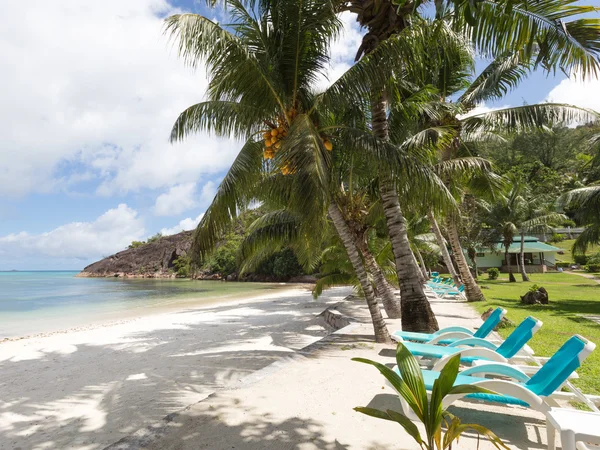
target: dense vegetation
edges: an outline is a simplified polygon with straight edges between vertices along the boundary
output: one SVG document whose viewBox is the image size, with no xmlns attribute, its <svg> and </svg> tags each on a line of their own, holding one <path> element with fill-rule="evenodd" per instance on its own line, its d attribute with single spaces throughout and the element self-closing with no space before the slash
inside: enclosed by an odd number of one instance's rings
<svg viewBox="0 0 600 450">
<path fill-rule="evenodd" d="M 548 103 L 511 107 L 474 115 L 476 105 L 501 98 L 534 70 L 575 72 L 582 77 L 595 76 L 599 66 L 599 20 L 579 18 L 594 8 L 565 0 L 538 3 L 442 1 L 438 2 L 277 0 L 222 0 L 231 19 L 226 27 L 194 14 L 175 15 L 166 19 L 166 29 L 184 61 L 193 67 L 206 64 L 209 81 L 206 101 L 191 106 L 178 117 L 170 137 L 175 141 L 202 130 L 241 140 L 241 148 L 195 233 L 190 259 L 197 265 L 213 264 L 225 273 L 234 269 L 230 254 L 239 242 L 221 244 L 240 213 L 260 201 L 264 212 L 252 222 L 239 245 L 240 274 L 266 266 L 279 271 L 291 266 L 286 263 L 264 263 L 291 250 L 306 273 L 322 271 L 321 288 L 352 279 L 363 294 L 371 314 L 376 341 L 390 342 L 376 294 L 381 298 L 388 317 L 401 317 L 403 330 L 432 331 L 438 327 L 422 285 L 437 253 L 471 302 L 485 299 L 477 281 L 477 249 L 499 241 L 507 246 L 521 238 L 520 272 L 527 281 L 523 252 L 524 235 L 574 221 L 587 229 L 575 244 L 580 253 L 600 238 L 600 189 L 593 184 L 598 178 L 598 113 L 569 105 Z M 352 11 L 366 31 L 352 67 L 322 92 L 317 89 L 317 80 L 329 76 L 330 45 L 340 32 L 339 12 Z M 480 72 L 475 70 L 475 54 L 485 55 L 488 65 Z M 400 286 L 400 299 L 394 294 L 393 284 Z M 511 280 L 515 280 L 506 250 Z"/>
</svg>

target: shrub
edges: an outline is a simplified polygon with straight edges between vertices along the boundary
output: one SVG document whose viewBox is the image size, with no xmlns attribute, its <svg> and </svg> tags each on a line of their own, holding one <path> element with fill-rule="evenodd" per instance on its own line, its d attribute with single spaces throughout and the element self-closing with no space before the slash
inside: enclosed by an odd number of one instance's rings
<svg viewBox="0 0 600 450">
<path fill-rule="evenodd" d="M 281 252 L 275 256 L 273 263 L 273 274 L 280 278 L 290 278 L 297 275 L 302 274 L 302 269 L 299 264 L 296 257 L 291 249 L 286 249 Z"/>
<path fill-rule="evenodd" d="M 588 257 L 587 264 L 600 264 L 600 251 L 599 253 L 595 253 L 595 254 Z"/>
<path fill-rule="evenodd" d="M 128 247 L 129 249 L 133 249 L 138 248 L 146 244 L 146 242 L 144 241 L 132 241 L 132 242 Z"/>
<path fill-rule="evenodd" d="M 149 238 L 148 237 L 147 243 L 151 243 L 156 241 L 163 237 L 162 233 L 159 232 Z"/>
<path fill-rule="evenodd" d="M 591 273 L 600 272 L 600 264 L 589 264 L 585 266 L 584 267 L 585 271 L 589 273 Z"/>
<path fill-rule="evenodd" d="M 531 287 L 530 285 L 529 292 L 536 292 L 539 288 L 540 287 L 536 284 L 533 284 Z"/>
<path fill-rule="evenodd" d="M 177 276 L 187 278 L 191 275 L 191 262 L 190 258 L 186 255 L 181 255 L 173 261 Z"/>
<path fill-rule="evenodd" d="M 569 268 L 572 264 L 572 262 L 556 262 L 555 264 L 557 268 Z"/>
<path fill-rule="evenodd" d="M 220 274 L 223 278 L 237 271 L 237 259 L 239 252 L 240 244 L 242 240 L 242 236 L 238 235 L 234 231 L 227 234 L 220 245 L 212 253 L 205 267 L 211 272 Z"/>
<path fill-rule="evenodd" d="M 554 243 L 558 243 L 564 241 L 566 238 L 567 237 L 563 234 L 557 233 L 553 233 L 550 239 L 549 238 L 549 242 Z"/>
<path fill-rule="evenodd" d="M 494 280 L 498 279 L 500 272 L 498 268 L 489 268 L 487 271 L 489 281 L 490 280 Z"/>
<path fill-rule="evenodd" d="M 576 264 L 583 265 L 587 264 L 588 260 L 588 257 L 585 255 L 579 254 L 575 254 L 574 256 L 573 254 L 573 259 Z"/>
</svg>

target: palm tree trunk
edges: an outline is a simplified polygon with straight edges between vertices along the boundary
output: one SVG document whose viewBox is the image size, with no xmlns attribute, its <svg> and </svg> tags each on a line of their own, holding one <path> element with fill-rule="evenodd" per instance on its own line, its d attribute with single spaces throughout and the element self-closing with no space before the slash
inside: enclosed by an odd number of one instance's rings
<svg viewBox="0 0 600 450">
<path fill-rule="evenodd" d="M 332 220 L 338 234 L 343 243 L 358 278 L 366 299 L 373 325 L 376 343 L 391 343 L 392 341 L 378 304 L 361 258 L 354 242 L 352 234 L 343 217 L 338 207 L 335 203 L 331 203 L 328 209 L 329 215 Z"/>
<path fill-rule="evenodd" d="M 402 329 L 406 331 L 425 332 L 437 331 L 439 327 L 424 290 L 409 242 L 404 218 L 402 214 L 396 189 L 393 181 L 380 169 L 380 190 L 385 217 L 393 251 L 401 294 Z M 384 100 L 381 96 L 372 103 L 372 127 L 375 137 L 383 141 L 389 141 L 388 126 Z"/>
<path fill-rule="evenodd" d="M 421 253 L 418 248 L 415 247 L 416 255 L 418 259 L 419 264 L 420 264 L 423 275 L 425 281 L 429 279 L 429 274 L 426 266 Z"/>
<path fill-rule="evenodd" d="M 358 246 L 363 256 L 367 270 L 370 272 L 373 277 L 382 300 L 383 305 L 388 317 L 392 319 L 396 319 L 401 317 L 401 307 L 399 299 L 396 298 L 394 291 L 386 279 L 384 274 L 371 252 L 365 244 L 362 242 Z"/>
<path fill-rule="evenodd" d="M 522 279 L 525 282 L 529 282 L 530 280 L 526 272 L 525 267 L 524 250 L 525 234 L 523 231 L 521 234 L 520 259 L 521 267 L 520 267 Z"/>
<path fill-rule="evenodd" d="M 456 224 L 451 216 L 448 216 L 447 221 L 447 231 L 451 247 L 463 282 L 465 287 L 465 294 L 469 302 L 485 300 L 483 293 L 474 279 L 469 269 L 464 253 L 463 253 Z"/>
<path fill-rule="evenodd" d="M 431 209 L 428 213 L 428 217 L 437 240 L 441 251 L 443 260 L 455 284 L 458 286 L 462 283 L 457 273 L 452 260 L 446 246 L 446 242 L 442 234 L 436 219 Z"/>
<path fill-rule="evenodd" d="M 511 262 L 510 257 L 509 251 L 509 246 L 507 246 L 505 241 L 505 261 L 506 263 L 509 276 L 509 282 L 516 282 L 516 280 L 512 272 Z"/>
</svg>

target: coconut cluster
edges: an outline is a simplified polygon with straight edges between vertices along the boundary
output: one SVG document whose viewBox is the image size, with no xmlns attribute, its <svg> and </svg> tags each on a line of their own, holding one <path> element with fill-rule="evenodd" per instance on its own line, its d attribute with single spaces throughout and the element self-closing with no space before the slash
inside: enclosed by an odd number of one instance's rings
<svg viewBox="0 0 600 450">
<path fill-rule="evenodd" d="M 264 160 L 272 160 L 281 147 L 282 141 L 288 134 L 289 125 L 295 118 L 297 114 L 296 109 L 290 109 L 286 114 L 287 118 L 281 117 L 277 117 L 277 126 L 274 124 L 269 124 L 269 128 L 263 131 L 265 147 L 263 154 Z M 295 173 L 295 169 L 288 164 L 284 164 L 281 169 L 282 174 L 286 175 Z M 324 146 L 328 151 L 332 151 L 333 145 L 327 137 L 321 136 Z"/>
</svg>

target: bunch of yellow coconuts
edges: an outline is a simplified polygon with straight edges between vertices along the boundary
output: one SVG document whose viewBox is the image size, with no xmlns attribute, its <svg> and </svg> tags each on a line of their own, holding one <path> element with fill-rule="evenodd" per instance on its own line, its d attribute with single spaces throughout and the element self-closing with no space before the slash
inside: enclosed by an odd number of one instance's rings
<svg viewBox="0 0 600 450">
<path fill-rule="evenodd" d="M 265 149 L 263 153 L 264 160 L 271 160 L 275 155 L 281 146 L 281 142 L 288 134 L 288 122 L 280 116 L 277 120 L 277 126 L 271 123 L 269 129 L 263 131 L 263 135 L 265 144 Z M 281 169 L 282 174 L 286 175 L 295 173 L 295 169 L 290 168 L 289 164 L 285 164 Z M 328 151 L 332 151 L 333 145 L 330 140 L 322 136 L 323 144 Z M 286 115 L 290 122 L 294 119 L 296 115 L 295 110 L 290 110 Z"/>
</svg>

